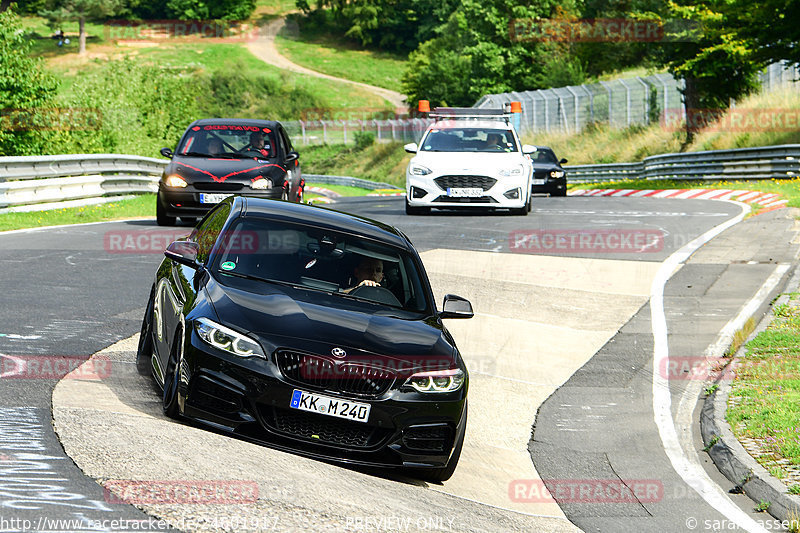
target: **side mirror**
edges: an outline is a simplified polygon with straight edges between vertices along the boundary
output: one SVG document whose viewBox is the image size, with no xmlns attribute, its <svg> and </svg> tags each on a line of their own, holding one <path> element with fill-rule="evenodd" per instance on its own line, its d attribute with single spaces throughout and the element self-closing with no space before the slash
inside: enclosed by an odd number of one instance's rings
<svg viewBox="0 0 800 533">
<path fill-rule="evenodd" d="M 522 147 L 523 154 L 531 154 L 536 152 L 537 151 L 537 147 L 533 145 L 525 144 Z"/>
<path fill-rule="evenodd" d="M 201 266 L 197 261 L 197 258 L 199 250 L 199 244 L 192 241 L 175 241 L 168 246 L 164 253 L 166 257 L 178 263 L 197 269 Z"/>
<path fill-rule="evenodd" d="M 160 150 L 160 154 L 163 156 L 167 158 L 171 158 L 173 157 L 173 153 L 169 148 L 165 147 Z"/>
<path fill-rule="evenodd" d="M 404 150 L 409 153 L 417 153 L 418 151 L 418 147 L 416 143 L 409 143 L 405 145 L 404 146 Z"/>
<path fill-rule="evenodd" d="M 444 296 L 443 309 L 439 316 L 442 318 L 472 318 L 474 314 L 470 301 L 455 295 L 449 294 Z"/>
<path fill-rule="evenodd" d="M 560 165 L 566 164 L 569 161 L 566 158 L 562 158 L 559 162 Z"/>
<path fill-rule="evenodd" d="M 291 162 L 297 160 L 299 157 L 299 153 L 295 151 L 291 151 L 289 152 L 288 152 L 285 158 L 285 162 Z"/>
</svg>

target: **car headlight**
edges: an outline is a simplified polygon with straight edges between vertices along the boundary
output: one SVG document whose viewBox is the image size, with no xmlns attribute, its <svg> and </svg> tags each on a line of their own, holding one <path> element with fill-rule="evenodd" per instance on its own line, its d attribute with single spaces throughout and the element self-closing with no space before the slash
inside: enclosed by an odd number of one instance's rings
<svg viewBox="0 0 800 533">
<path fill-rule="evenodd" d="M 422 165 L 416 164 L 412 164 L 409 168 L 409 172 L 414 175 L 427 175 L 433 173 L 430 169 Z"/>
<path fill-rule="evenodd" d="M 506 177 L 514 176 L 518 176 L 522 175 L 523 170 L 522 166 L 518 165 L 518 166 L 512 168 L 506 169 L 501 169 L 499 172 L 500 175 Z"/>
<path fill-rule="evenodd" d="M 173 174 L 168 176 L 165 181 L 165 185 L 168 187 L 177 188 L 183 188 L 187 186 L 187 183 L 181 176 Z"/>
<path fill-rule="evenodd" d="M 565 175 L 565 171 L 556 170 L 552 170 L 549 174 L 551 178 L 560 178 L 564 176 Z"/>
<path fill-rule="evenodd" d="M 465 377 L 464 372 L 460 369 L 451 369 L 447 370 L 430 371 L 417 373 L 408 378 L 403 387 L 410 387 L 419 392 L 426 393 L 442 393 L 453 392 L 459 389 L 464 383 Z"/>
<path fill-rule="evenodd" d="M 216 323 L 206 318 L 199 318 L 195 323 L 195 329 L 199 337 L 208 344 L 216 348 L 241 357 L 259 357 L 266 358 L 260 345 L 254 340 L 229 328 Z"/>
<path fill-rule="evenodd" d="M 273 183 L 271 179 L 267 178 L 260 178 L 253 181 L 250 185 L 250 188 L 260 190 L 269 189 L 273 188 Z"/>
</svg>

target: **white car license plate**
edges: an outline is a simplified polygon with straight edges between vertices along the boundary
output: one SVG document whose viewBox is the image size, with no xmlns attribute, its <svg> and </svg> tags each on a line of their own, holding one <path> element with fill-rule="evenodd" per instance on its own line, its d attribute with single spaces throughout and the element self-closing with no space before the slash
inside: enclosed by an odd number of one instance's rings
<svg viewBox="0 0 800 533">
<path fill-rule="evenodd" d="M 451 197 L 479 197 L 484 195 L 484 190 L 481 188 L 447 188 L 447 195 Z"/>
<path fill-rule="evenodd" d="M 292 408 L 345 419 L 361 422 L 367 422 L 371 406 L 367 404 L 355 402 L 338 398 L 332 398 L 295 389 L 292 395 L 290 406 Z"/>
<path fill-rule="evenodd" d="M 222 201 L 229 196 L 232 196 L 229 194 L 214 194 L 200 193 L 200 204 L 214 204 L 218 203 Z"/>
<path fill-rule="evenodd" d="M 545 179 L 532 179 L 532 184 L 535 185 L 544 185 L 546 181 Z"/>
</svg>

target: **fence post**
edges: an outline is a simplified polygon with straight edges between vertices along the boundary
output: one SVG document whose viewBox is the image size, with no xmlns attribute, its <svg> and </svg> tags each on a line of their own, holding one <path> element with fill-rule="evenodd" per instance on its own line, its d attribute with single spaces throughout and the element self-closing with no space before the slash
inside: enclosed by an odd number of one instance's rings
<svg viewBox="0 0 800 533">
<path fill-rule="evenodd" d="M 343 120 L 343 139 L 344 145 L 347 145 L 347 120 Z"/>
<path fill-rule="evenodd" d="M 634 78 L 641 83 L 644 87 L 645 91 L 644 106 L 644 118 L 643 123 L 648 125 L 650 121 L 649 118 L 650 114 L 649 103 L 649 85 L 642 78 L 638 76 Z"/>
<path fill-rule="evenodd" d="M 307 145 L 307 141 L 305 123 L 301 120 L 299 123 L 301 127 L 301 131 L 302 139 L 304 145 Z"/>
<path fill-rule="evenodd" d="M 631 125 L 631 106 L 630 89 L 628 85 L 626 84 L 624 79 L 620 78 L 619 81 L 622 84 L 626 91 L 626 125 L 629 126 Z"/>
<path fill-rule="evenodd" d="M 612 95 L 612 91 L 610 87 L 603 81 L 599 81 L 600 85 L 606 89 L 608 97 L 608 124 L 613 127 L 613 118 Z"/>
<path fill-rule="evenodd" d="M 579 100 L 578 95 L 571 86 L 564 87 L 572 94 L 574 102 L 574 111 L 575 119 L 574 117 L 575 129 L 575 133 L 580 133 L 581 129 L 579 122 Z"/>
</svg>

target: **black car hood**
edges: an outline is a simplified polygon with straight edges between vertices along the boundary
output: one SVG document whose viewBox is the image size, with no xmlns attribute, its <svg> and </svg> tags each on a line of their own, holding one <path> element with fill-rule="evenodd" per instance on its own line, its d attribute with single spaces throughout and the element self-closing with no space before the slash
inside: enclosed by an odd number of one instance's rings
<svg viewBox="0 0 800 533">
<path fill-rule="evenodd" d="M 228 181 L 234 182 L 249 181 L 258 176 L 282 176 L 286 173 L 286 169 L 272 160 L 248 158 L 242 159 L 234 159 L 191 157 L 181 157 L 175 156 L 164 174 L 176 174 L 189 181 L 210 181 L 221 183 Z"/>
<path fill-rule="evenodd" d="M 455 351 L 439 321 L 432 317 L 412 319 L 399 317 L 389 309 L 320 292 L 281 286 L 263 282 L 232 278 L 226 279 L 224 285 L 211 278 L 206 286 L 206 292 L 220 320 L 224 323 L 257 336 L 269 353 L 281 347 L 327 355 L 336 347 L 346 349 L 348 358 L 357 358 L 377 354 L 409 362 L 416 366 L 431 366 L 431 356 L 438 361 L 437 367 L 452 367 Z"/>
</svg>

